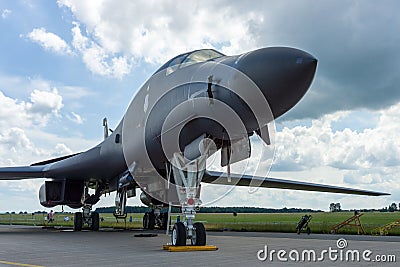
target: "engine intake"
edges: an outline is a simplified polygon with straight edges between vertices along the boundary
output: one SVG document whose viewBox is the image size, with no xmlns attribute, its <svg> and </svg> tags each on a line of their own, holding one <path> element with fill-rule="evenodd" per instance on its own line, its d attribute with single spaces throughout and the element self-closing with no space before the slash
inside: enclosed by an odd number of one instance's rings
<svg viewBox="0 0 400 267">
<path fill-rule="evenodd" d="M 59 205 L 66 205 L 72 208 L 79 208 L 83 206 L 82 202 L 82 198 L 84 191 L 84 181 L 74 180 L 70 180 L 67 179 L 63 180 L 59 180 L 47 181 L 40 187 L 39 194 L 39 199 L 41 205 L 48 208 L 53 207 Z"/>
</svg>

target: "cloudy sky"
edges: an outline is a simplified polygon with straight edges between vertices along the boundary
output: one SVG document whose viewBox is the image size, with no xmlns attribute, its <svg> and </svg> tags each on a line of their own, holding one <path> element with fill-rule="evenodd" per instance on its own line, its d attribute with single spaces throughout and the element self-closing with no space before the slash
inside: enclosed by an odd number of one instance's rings
<svg viewBox="0 0 400 267">
<path fill-rule="evenodd" d="M 117 125 L 135 92 L 161 64 L 177 54 L 200 48 L 214 48 L 228 55 L 233 55 L 268 46 L 289 46 L 299 48 L 312 54 L 319 59 L 317 74 L 311 88 L 299 104 L 276 122 L 276 154 L 271 176 L 276 177 L 390 192 L 389 197 L 367 197 L 262 189 L 252 192 L 245 189 L 236 189 L 212 205 L 242 205 L 280 208 L 284 206 L 322 209 L 327 210 L 330 202 L 340 202 L 343 208 L 378 208 L 400 200 L 400 142 L 398 138 L 400 130 L 400 52 L 400 21 L 398 1 L 240 1 L 121 1 L 105 0 L 81 1 L 77 0 L 41 1 L 20 0 L 16 1 L 0 1 L 0 29 L 2 36 L 0 43 L 0 166 L 24 165 L 50 158 L 86 150 L 102 140 L 102 117 L 107 117 L 111 128 Z M 42 181 L 0 181 L 0 211 L 43 210 L 38 201 L 38 190 Z M 112 195 L 98 205 L 109 205 L 114 201 Z M 213 190 L 202 191 L 205 199 L 212 198 Z M 131 205 L 139 204 L 139 200 L 129 200 Z"/>
</svg>

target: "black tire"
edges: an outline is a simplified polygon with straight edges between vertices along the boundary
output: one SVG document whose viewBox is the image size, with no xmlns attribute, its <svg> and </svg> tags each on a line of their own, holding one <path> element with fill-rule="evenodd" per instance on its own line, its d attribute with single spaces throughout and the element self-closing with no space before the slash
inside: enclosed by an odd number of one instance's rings
<svg viewBox="0 0 400 267">
<path fill-rule="evenodd" d="M 206 231 L 204 225 L 201 223 L 197 222 L 193 224 L 194 228 L 195 234 L 196 235 L 194 239 L 192 239 L 192 245 L 199 246 L 205 246 L 206 244 Z"/>
<path fill-rule="evenodd" d="M 94 231 L 99 231 L 100 222 L 99 213 L 97 212 L 92 212 L 91 217 L 91 230 Z"/>
<path fill-rule="evenodd" d="M 148 228 L 149 230 L 153 230 L 155 226 L 155 216 L 154 212 L 150 212 L 148 215 Z"/>
<path fill-rule="evenodd" d="M 182 246 L 186 245 L 186 229 L 185 225 L 181 222 L 176 222 L 178 223 L 175 223 L 173 228 L 171 237 L 172 245 L 175 246 Z"/>
<path fill-rule="evenodd" d="M 307 227 L 307 234 L 310 235 L 311 231 L 310 227 Z"/>
<path fill-rule="evenodd" d="M 300 228 L 297 228 L 296 231 L 297 234 L 300 234 L 301 230 Z"/>
<path fill-rule="evenodd" d="M 143 229 L 148 229 L 148 225 L 149 217 L 148 213 L 146 212 L 143 217 Z"/>
<path fill-rule="evenodd" d="M 76 212 L 74 215 L 74 231 L 80 231 L 82 230 L 83 222 L 82 216 L 82 212 Z"/>
</svg>

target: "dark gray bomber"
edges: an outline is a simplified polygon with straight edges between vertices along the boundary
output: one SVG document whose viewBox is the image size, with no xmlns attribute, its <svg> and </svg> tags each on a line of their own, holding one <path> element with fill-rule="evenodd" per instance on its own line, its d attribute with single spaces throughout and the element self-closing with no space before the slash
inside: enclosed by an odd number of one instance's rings
<svg viewBox="0 0 400 267">
<path fill-rule="evenodd" d="M 143 203 L 152 207 L 153 211 L 145 214 L 143 221 L 144 228 L 167 228 L 168 216 L 159 212 L 163 206 L 174 205 L 181 206 L 185 221 L 174 225 L 172 239 L 174 245 L 186 244 L 187 239 L 194 245 L 204 245 L 206 241 L 204 226 L 194 222 L 194 213 L 200 204 L 200 182 L 238 186 L 251 186 L 377 196 L 385 193 L 278 179 L 244 173 L 230 173 L 230 165 L 250 157 L 251 151 L 249 136 L 256 134 L 267 144 L 271 144 L 268 124 L 292 108 L 304 96 L 311 84 L 316 70 L 317 60 L 309 54 L 297 49 L 282 47 L 273 47 L 260 49 L 236 56 L 226 56 L 212 49 L 197 50 L 177 56 L 166 63 L 138 90 L 122 120 L 109 137 L 107 128 L 104 141 L 90 150 L 72 155 L 36 163 L 29 166 L 0 168 L 0 179 L 5 180 L 48 178 L 40 190 L 40 203 L 46 207 L 65 205 L 75 208 L 83 207 L 83 211 L 75 214 L 75 230 L 80 230 L 86 222 L 94 231 L 99 229 L 99 214 L 90 211 L 93 205 L 97 203 L 103 193 L 117 191 L 115 217 L 126 217 L 126 198 L 135 196 L 136 188 L 143 190 L 140 196 Z M 206 159 L 221 150 L 221 166 L 227 166 L 227 173 L 205 170 Z M 89 188 L 95 189 L 95 194 L 89 195 Z"/>
</svg>

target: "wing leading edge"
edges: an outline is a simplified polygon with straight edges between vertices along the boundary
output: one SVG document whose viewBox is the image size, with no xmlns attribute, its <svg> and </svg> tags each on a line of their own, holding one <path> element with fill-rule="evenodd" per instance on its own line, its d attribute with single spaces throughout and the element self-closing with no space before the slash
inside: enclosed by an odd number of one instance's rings
<svg viewBox="0 0 400 267">
<path fill-rule="evenodd" d="M 379 192 L 350 188 L 327 185 L 312 183 L 287 180 L 267 177 L 268 178 L 246 175 L 231 174 L 229 178 L 226 173 L 210 171 L 206 171 L 202 180 L 202 182 L 224 185 L 249 186 L 256 185 L 260 187 L 297 190 L 324 192 L 361 195 L 374 196 L 390 195 L 389 193 Z M 39 178 L 46 178 L 46 166 L 25 166 L 21 167 L 10 167 L 0 168 L 0 180 L 13 180 Z"/>
<path fill-rule="evenodd" d="M 64 160 L 78 155 L 83 153 L 76 153 L 70 155 L 64 156 L 43 161 L 31 164 L 30 166 L 5 167 L 0 167 L 0 180 L 14 180 L 27 179 L 44 178 L 48 178 L 46 174 L 50 164 Z"/>
<path fill-rule="evenodd" d="M 311 191 L 326 192 L 335 193 L 350 194 L 361 195 L 374 196 L 391 195 L 387 193 L 370 191 L 350 188 L 319 184 L 304 182 L 295 181 L 273 178 L 265 177 L 267 178 L 261 177 L 246 175 L 231 174 L 229 178 L 227 173 L 218 172 L 210 171 L 206 171 L 202 180 L 202 182 L 209 183 L 225 185 L 248 186 L 256 185 L 260 187 L 271 188 L 285 189 L 298 190 Z"/>
<path fill-rule="evenodd" d="M 25 179 L 42 178 L 46 178 L 46 167 L 48 167 L 44 165 L 42 166 L 32 166 L 10 167 L 6 167 L 0 168 L 0 180 L 16 180 Z"/>
</svg>

